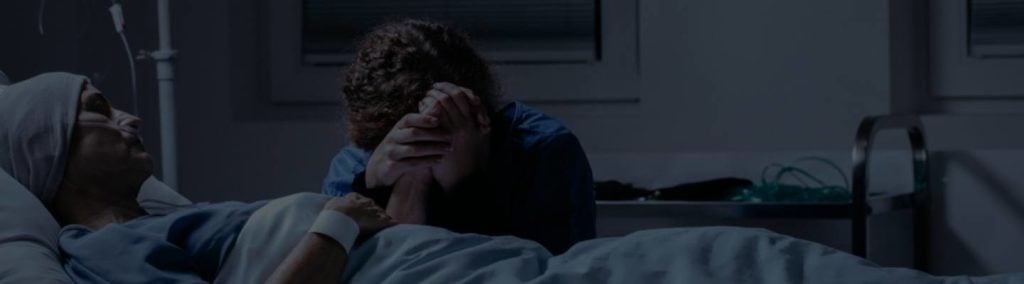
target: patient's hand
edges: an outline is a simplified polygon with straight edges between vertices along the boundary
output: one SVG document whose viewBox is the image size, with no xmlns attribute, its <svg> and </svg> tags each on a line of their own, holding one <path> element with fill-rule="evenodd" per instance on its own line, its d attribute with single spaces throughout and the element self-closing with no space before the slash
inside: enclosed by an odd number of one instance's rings
<svg viewBox="0 0 1024 284">
<path fill-rule="evenodd" d="M 385 213 L 385 210 L 376 205 L 373 200 L 356 193 L 350 193 L 342 197 L 333 198 L 324 205 L 324 210 L 334 210 L 342 213 L 350 217 L 357 223 L 360 228 L 360 234 L 359 239 L 364 239 L 374 235 L 381 230 L 396 224 L 390 216 Z"/>
<path fill-rule="evenodd" d="M 441 128 L 447 130 L 451 136 L 451 152 L 444 155 L 438 164 L 434 165 L 431 169 L 433 176 L 445 191 L 449 191 L 471 175 L 483 169 L 488 158 L 489 152 L 489 144 L 490 122 L 486 109 L 471 90 L 449 83 L 437 83 L 432 90 L 428 91 L 427 95 L 420 104 L 420 113 L 436 117 L 441 117 Z"/>
</svg>

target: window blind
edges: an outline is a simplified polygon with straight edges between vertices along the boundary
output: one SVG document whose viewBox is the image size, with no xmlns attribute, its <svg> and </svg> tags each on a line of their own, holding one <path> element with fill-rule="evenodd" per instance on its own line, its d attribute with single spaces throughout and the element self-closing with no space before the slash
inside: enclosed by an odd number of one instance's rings
<svg viewBox="0 0 1024 284">
<path fill-rule="evenodd" d="M 970 52 L 972 56 L 987 57 L 1024 57 L 1024 0 L 971 0 L 969 7 L 970 14 L 969 39 Z"/>
<path fill-rule="evenodd" d="M 566 61 L 593 60 L 598 57 L 598 9 L 597 0 L 303 0 L 303 12 L 302 49 L 307 61 L 320 64 L 345 63 L 350 61 L 358 40 L 373 27 L 387 21 L 405 18 L 424 18 L 438 20 L 455 26 L 467 32 L 485 57 L 494 61 Z"/>
</svg>

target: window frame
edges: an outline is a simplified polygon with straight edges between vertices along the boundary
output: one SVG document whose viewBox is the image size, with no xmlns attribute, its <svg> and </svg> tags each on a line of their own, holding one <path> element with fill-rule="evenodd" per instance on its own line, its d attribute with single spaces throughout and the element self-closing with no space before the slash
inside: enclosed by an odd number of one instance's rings
<svg viewBox="0 0 1024 284">
<path fill-rule="evenodd" d="M 598 19 L 601 32 L 597 37 L 600 41 L 600 59 L 581 63 L 551 62 L 531 62 L 521 63 L 491 62 L 505 99 L 524 101 L 528 103 L 635 103 L 640 101 L 640 94 L 636 91 L 640 83 L 640 0 L 624 0 L 620 1 L 598 1 L 600 14 Z M 312 65 L 303 63 L 301 48 L 302 1 L 279 1 L 265 0 L 260 7 L 260 38 L 264 61 L 262 65 L 267 90 L 272 104 L 287 105 L 319 105 L 340 103 L 342 97 L 340 93 L 345 66 Z M 604 78 L 618 78 L 608 81 Z"/>
</svg>

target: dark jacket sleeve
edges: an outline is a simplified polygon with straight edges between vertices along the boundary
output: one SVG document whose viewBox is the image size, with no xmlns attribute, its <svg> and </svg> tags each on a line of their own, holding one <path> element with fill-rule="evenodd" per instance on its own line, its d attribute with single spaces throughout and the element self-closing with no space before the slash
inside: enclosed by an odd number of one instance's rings
<svg viewBox="0 0 1024 284">
<path fill-rule="evenodd" d="M 373 200 L 377 205 L 383 208 L 386 208 L 392 192 L 392 188 L 390 187 L 366 188 L 365 181 L 365 171 L 356 175 L 352 185 L 352 189 L 353 191 Z"/>
<path fill-rule="evenodd" d="M 578 140 L 573 134 L 567 132 L 554 136 L 535 150 L 537 160 L 529 200 L 534 227 L 531 234 L 535 235 L 534 239 L 544 245 L 555 254 L 562 253 L 575 243 L 594 238 L 596 234 L 596 224 L 595 203 L 593 187 L 593 177 L 588 160 Z"/>
</svg>

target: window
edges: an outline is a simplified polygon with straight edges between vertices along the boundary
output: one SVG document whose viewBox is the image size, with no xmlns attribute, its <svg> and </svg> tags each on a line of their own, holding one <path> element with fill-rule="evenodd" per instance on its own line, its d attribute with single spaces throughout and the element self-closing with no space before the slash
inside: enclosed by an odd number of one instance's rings
<svg viewBox="0 0 1024 284">
<path fill-rule="evenodd" d="M 1024 0 L 971 0 L 969 7 L 969 52 L 971 56 L 980 57 L 1024 57 Z"/>
<path fill-rule="evenodd" d="M 1024 8 L 1024 0 L 939 0 L 927 2 L 931 10 L 930 19 L 928 78 L 930 92 L 940 98 L 971 98 L 976 99 L 999 98 L 1024 98 L 1024 80 L 1020 80 L 1024 64 L 1024 26 L 1021 9 Z"/>
<path fill-rule="evenodd" d="M 429 18 L 452 24 L 463 29 L 469 33 L 483 57 L 492 62 L 517 63 L 547 63 L 592 62 L 600 59 L 600 32 L 598 0 L 304 0 L 302 6 L 302 53 L 304 63 L 322 65 L 342 65 L 352 61 L 357 41 L 372 27 L 389 20 L 405 18 Z"/>
</svg>

